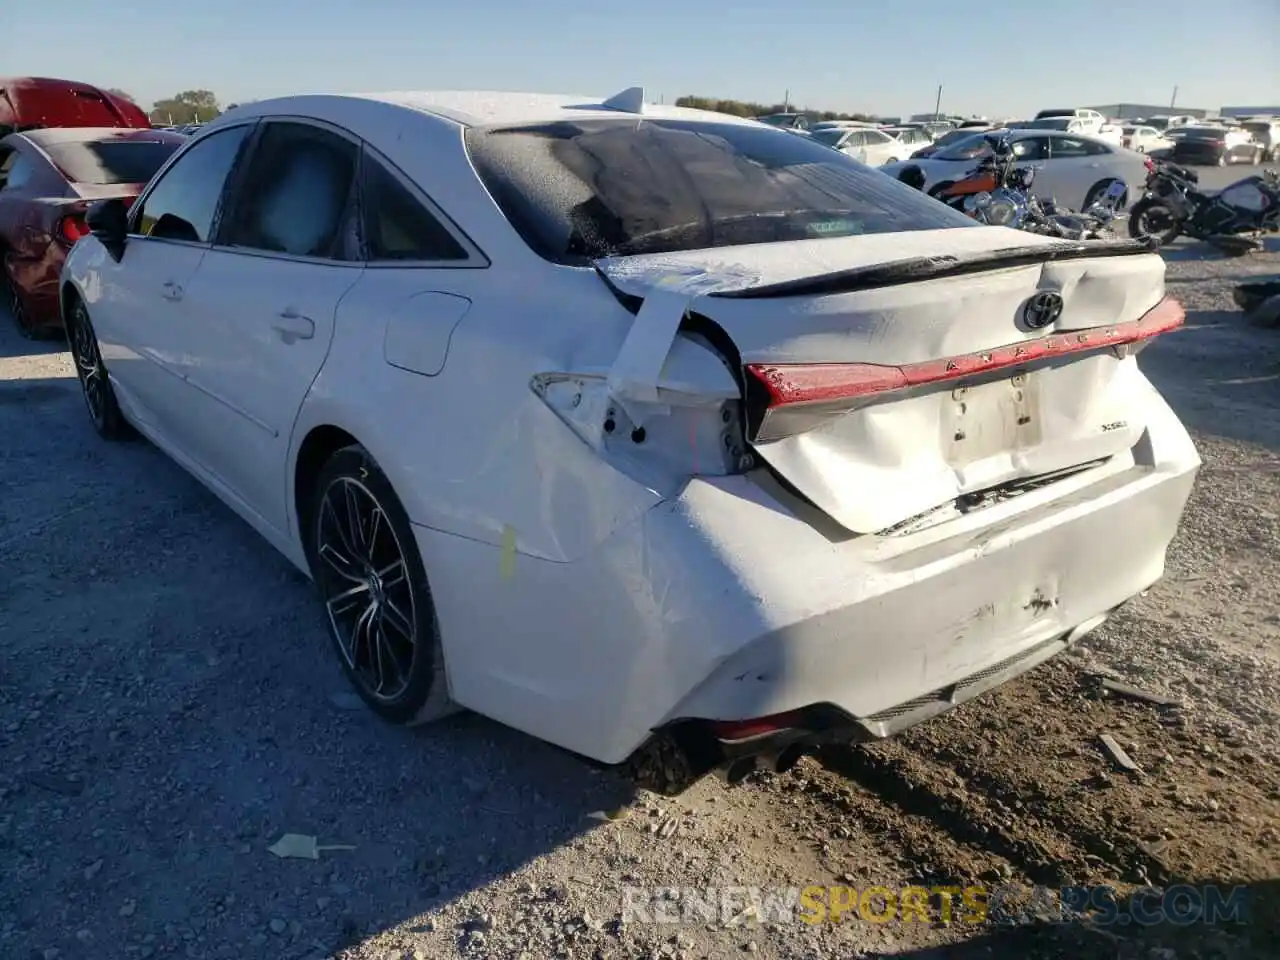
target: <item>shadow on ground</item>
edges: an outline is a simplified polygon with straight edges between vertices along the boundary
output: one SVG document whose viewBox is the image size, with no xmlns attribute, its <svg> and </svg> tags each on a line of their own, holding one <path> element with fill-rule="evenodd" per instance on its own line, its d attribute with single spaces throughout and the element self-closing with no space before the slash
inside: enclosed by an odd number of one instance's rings
<svg viewBox="0 0 1280 960">
<path fill-rule="evenodd" d="M 0 956 L 125 957 L 183 955 L 211 958 L 321 957 L 422 916 L 574 842 L 596 823 L 586 814 L 628 803 L 633 789 L 623 779 L 491 722 L 466 713 L 418 730 L 380 723 L 350 691 L 336 664 L 310 583 L 183 470 L 147 442 L 105 444 L 92 432 L 75 378 L 0 380 L 0 635 L 0 876 Z M 267 849 L 287 832 L 350 848 L 323 851 L 319 860 L 276 859 Z M 430 934 L 435 949 L 451 950 L 456 929 Z M 14 351 L 13 337 L 0 337 L 0 349 Z"/>
<path fill-rule="evenodd" d="M 1189 311 L 1185 328 L 1157 340 L 1142 353 L 1139 363 L 1189 428 L 1196 432 L 1246 441 L 1280 450 L 1280 416 L 1273 415 L 1280 409 L 1280 331 L 1252 326 L 1245 315 L 1237 310 L 1193 311 Z M 1224 410 L 1235 415 L 1224 417 Z"/>
<path fill-rule="evenodd" d="M 1280 957 L 1280 879 L 1250 884 L 1223 882 L 1174 885 L 1119 901 L 1114 908 L 1098 913 L 1089 923 L 1082 920 L 1037 921 L 1015 911 L 1005 916 L 993 916 L 990 930 L 959 944 L 894 954 L 895 960 L 977 960 L 983 958 L 1030 960 L 1190 960 L 1265 960 Z"/>
</svg>

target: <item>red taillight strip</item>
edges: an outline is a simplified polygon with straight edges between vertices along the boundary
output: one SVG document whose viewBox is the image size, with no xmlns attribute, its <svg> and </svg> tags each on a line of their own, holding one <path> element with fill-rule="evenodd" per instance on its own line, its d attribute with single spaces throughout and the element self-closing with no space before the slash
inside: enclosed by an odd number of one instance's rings
<svg viewBox="0 0 1280 960">
<path fill-rule="evenodd" d="M 789 729 L 800 726 L 804 718 L 804 710 L 794 710 L 778 714 L 738 721 L 711 721 L 710 727 L 713 734 L 717 739 L 727 742 L 743 741 Z"/>
<path fill-rule="evenodd" d="M 83 217 L 79 215 L 69 215 L 61 218 L 58 227 L 58 231 L 62 239 L 67 243 L 72 244 L 89 233 L 89 229 Z"/>
<path fill-rule="evenodd" d="M 803 403 L 832 402 L 947 381 L 1026 364 L 1038 360 L 1138 342 L 1178 328 L 1185 322 L 1185 310 L 1177 300 L 1166 297 L 1140 319 L 1122 324 L 1056 333 L 1036 340 L 1002 346 L 981 352 L 897 366 L 855 363 L 749 364 L 745 367 L 768 391 L 770 408 Z"/>
</svg>

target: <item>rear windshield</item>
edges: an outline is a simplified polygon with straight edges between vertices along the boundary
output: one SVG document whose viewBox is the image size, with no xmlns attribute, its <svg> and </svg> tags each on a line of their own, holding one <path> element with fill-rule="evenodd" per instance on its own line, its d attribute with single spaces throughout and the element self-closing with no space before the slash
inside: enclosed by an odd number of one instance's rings
<svg viewBox="0 0 1280 960">
<path fill-rule="evenodd" d="M 825 128 L 811 131 L 812 138 L 829 146 L 836 146 L 850 132 L 848 128 Z"/>
<path fill-rule="evenodd" d="M 137 139 L 113 139 L 103 141 L 62 143 L 47 145 L 46 152 L 70 182 L 102 185 L 136 183 L 147 183 L 178 146 L 177 143 Z"/>
<path fill-rule="evenodd" d="M 469 127 L 466 144 L 479 176 L 514 227 L 538 254 L 554 262 L 578 264 L 613 255 L 670 252 L 778 241 L 973 226 L 976 222 L 923 194 L 818 142 L 754 125 L 614 118 L 499 128 Z"/>
<path fill-rule="evenodd" d="M 1220 139 L 1224 138 L 1226 134 L 1226 130 L 1222 128 L 1214 128 L 1202 127 L 1200 128 L 1188 128 L 1183 131 L 1182 136 L 1188 139 Z"/>
</svg>

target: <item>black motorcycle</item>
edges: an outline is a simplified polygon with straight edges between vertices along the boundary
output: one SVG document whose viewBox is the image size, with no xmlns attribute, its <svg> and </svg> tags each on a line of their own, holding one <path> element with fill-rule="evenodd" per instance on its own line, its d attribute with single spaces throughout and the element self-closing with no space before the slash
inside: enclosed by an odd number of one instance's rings
<svg viewBox="0 0 1280 960">
<path fill-rule="evenodd" d="M 1200 189 L 1198 175 L 1190 169 L 1165 161 L 1155 161 L 1148 175 L 1144 195 L 1130 210 L 1129 226 L 1130 236 L 1136 239 L 1152 238 L 1164 246 L 1183 234 L 1202 241 L 1216 242 L 1226 237 L 1280 230 L 1280 178 L 1273 170 L 1247 177 L 1217 192 L 1207 192 Z"/>
</svg>

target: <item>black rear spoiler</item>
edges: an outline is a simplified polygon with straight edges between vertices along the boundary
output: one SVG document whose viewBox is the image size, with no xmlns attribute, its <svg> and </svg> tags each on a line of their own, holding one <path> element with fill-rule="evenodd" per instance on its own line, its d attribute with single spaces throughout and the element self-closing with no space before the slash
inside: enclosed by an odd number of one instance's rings
<svg viewBox="0 0 1280 960">
<path fill-rule="evenodd" d="M 708 296 L 729 299 L 745 299 L 827 295 L 888 287 L 924 280 L 965 275 L 995 269 L 1091 258 L 1142 255 L 1155 252 L 1159 244 L 1149 240 L 1097 240 L 1008 248 L 966 256 L 919 257 L 853 268 L 820 275 L 741 289 L 713 292 Z"/>
</svg>

